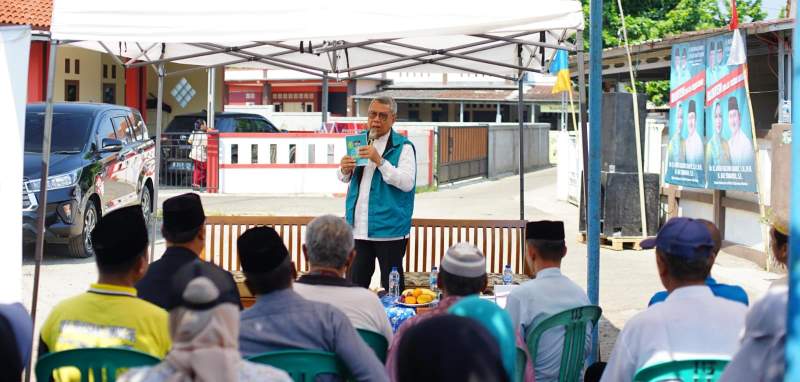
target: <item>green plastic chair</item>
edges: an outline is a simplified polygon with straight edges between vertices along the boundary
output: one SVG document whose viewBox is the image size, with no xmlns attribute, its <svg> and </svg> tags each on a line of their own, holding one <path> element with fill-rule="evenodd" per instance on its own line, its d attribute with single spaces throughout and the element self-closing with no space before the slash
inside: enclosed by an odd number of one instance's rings
<svg viewBox="0 0 800 382">
<path fill-rule="evenodd" d="M 285 371 L 290 375 L 295 382 L 314 382 L 317 375 L 324 374 L 328 374 L 340 376 L 343 380 L 347 380 L 349 376 L 349 371 L 334 353 L 311 350 L 284 350 L 264 353 L 249 357 L 249 361 L 272 366 Z"/>
<path fill-rule="evenodd" d="M 543 333 L 551 328 L 560 327 L 565 327 L 565 334 L 559 374 L 559 382 L 569 382 L 578 381 L 583 371 L 586 356 L 585 351 L 586 332 L 587 324 L 596 325 L 602 313 L 602 309 L 598 306 L 589 305 L 575 308 L 551 316 L 540 323 L 527 334 L 526 341 L 533 364 L 535 365 L 538 352 L 539 341 Z"/>
<path fill-rule="evenodd" d="M 634 382 L 681 381 L 694 382 L 692 381 L 711 382 L 718 381 L 729 361 L 725 359 L 697 359 L 691 360 L 670 361 L 645 367 L 636 372 L 634 378 Z"/>
<path fill-rule="evenodd" d="M 385 363 L 388 351 L 389 344 L 387 339 L 383 335 L 379 333 L 364 329 L 357 329 L 358 333 L 366 344 L 373 350 L 378 358 L 381 362 Z"/>
<path fill-rule="evenodd" d="M 139 351 L 122 348 L 82 348 L 49 353 L 36 360 L 35 373 L 37 381 L 49 381 L 55 370 L 64 367 L 76 367 L 80 372 L 82 382 L 89 382 L 91 374 L 94 381 L 115 382 L 119 369 L 125 369 L 134 367 L 155 365 L 162 360 L 150 355 Z"/>
<path fill-rule="evenodd" d="M 525 378 L 525 373 L 526 361 L 527 357 L 524 350 L 518 347 L 516 349 L 515 369 L 514 372 L 514 377 L 513 382 L 524 382 Z"/>
</svg>

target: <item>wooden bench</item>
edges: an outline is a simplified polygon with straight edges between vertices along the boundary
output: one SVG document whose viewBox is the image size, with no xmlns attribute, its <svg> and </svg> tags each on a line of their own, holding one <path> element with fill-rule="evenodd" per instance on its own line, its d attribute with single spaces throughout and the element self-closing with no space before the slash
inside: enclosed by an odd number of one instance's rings
<svg viewBox="0 0 800 382">
<path fill-rule="evenodd" d="M 505 264 L 510 264 L 515 274 L 523 273 L 524 262 L 522 254 L 525 222 L 520 220 L 461 220 L 439 219 L 413 219 L 405 258 L 404 268 L 405 272 L 430 272 L 433 266 L 438 266 L 443 255 L 449 247 L 459 242 L 469 242 L 481 249 L 487 257 L 487 273 L 501 273 Z M 306 226 L 314 217 L 244 216 L 209 216 L 206 221 L 206 238 L 205 259 L 229 271 L 241 271 L 241 266 L 237 255 L 236 240 L 247 229 L 260 225 L 273 227 L 283 239 L 299 272 L 308 271 L 309 265 L 302 253 Z"/>
</svg>

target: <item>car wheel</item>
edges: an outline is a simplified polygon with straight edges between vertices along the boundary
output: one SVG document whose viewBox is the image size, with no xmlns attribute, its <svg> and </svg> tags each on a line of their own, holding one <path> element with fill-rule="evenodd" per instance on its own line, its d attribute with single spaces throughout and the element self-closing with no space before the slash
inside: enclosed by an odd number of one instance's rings
<svg viewBox="0 0 800 382">
<path fill-rule="evenodd" d="M 152 192 L 149 186 L 145 186 L 142 191 L 140 198 L 140 202 L 145 222 L 149 229 L 149 224 L 151 223 L 152 215 Z"/>
<path fill-rule="evenodd" d="M 71 239 L 68 248 L 68 252 L 71 257 L 80 258 L 87 258 L 94 255 L 94 251 L 92 246 L 91 233 L 99 221 L 99 215 L 95 204 L 91 201 L 89 201 L 85 209 L 83 216 L 83 228 L 81 234 Z"/>
</svg>

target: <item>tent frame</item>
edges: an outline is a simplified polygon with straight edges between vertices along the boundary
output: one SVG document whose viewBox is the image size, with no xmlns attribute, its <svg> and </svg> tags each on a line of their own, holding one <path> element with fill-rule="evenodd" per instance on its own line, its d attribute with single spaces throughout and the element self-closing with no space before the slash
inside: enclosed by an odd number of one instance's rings
<svg viewBox="0 0 800 382">
<path fill-rule="evenodd" d="M 162 111 L 164 78 L 189 72 L 250 62 L 258 62 L 319 77 L 323 80 L 323 100 L 327 100 L 327 79 L 332 75 L 339 79 L 354 79 L 424 65 L 430 65 L 509 80 L 518 84 L 519 153 L 520 219 L 525 220 L 524 203 L 524 121 L 522 117 L 524 101 L 523 86 L 526 72 L 544 73 L 544 70 L 528 67 L 522 57 L 522 49 L 531 49 L 531 58 L 538 55 L 544 65 L 546 49 L 561 49 L 578 54 L 581 118 L 582 149 L 584 153 L 584 169 L 589 169 L 589 176 L 583 178 L 584 190 L 588 190 L 588 201 L 589 283 L 588 292 L 593 305 L 598 303 L 599 217 L 594 206 L 599 205 L 599 133 L 600 129 L 599 100 L 600 49 L 592 50 L 590 80 L 592 132 L 588 132 L 585 115 L 586 93 L 584 86 L 583 29 L 576 32 L 576 45 L 565 41 L 566 32 L 559 36 L 548 30 L 529 30 L 502 36 L 483 34 L 471 34 L 477 41 L 441 49 L 432 49 L 400 42 L 395 39 L 377 39 L 358 42 L 338 41 L 296 46 L 288 45 L 281 41 L 255 41 L 243 45 L 229 46 L 212 43 L 198 43 L 188 44 L 205 51 L 176 57 L 164 58 L 165 43 L 153 43 L 144 50 L 138 42 L 139 54 L 124 61 L 102 42 L 101 46 L 123 68 L 135 68 L 149 65 L 155 69 L 158 80 L 156 120 L 156 164 L 154 180 L 154 207 L 158 200 L 161 140 L 163 117 Z M 45 121 L 43 137 L 42 179 L 46 180 L 49 174 L 50 140 L 52 128 L 53 98 L 57 46 L 79 41 L 50 40 Z M 43 255 L 45 212 L 47 204 L 47 181 L 41 181 L 38 212 L 32 314 L 34 321 L 36 316 L 40 270 Z M 346 57 L 350 48 L 358 48 L 394 56 L 395 58 L 364 65 L 339 67 L 338 57 L 341 52 Z M 223 63 L 167 72 L 163 64 L 215 54 L 228 54 L 232 59 Z M 468 55 L 510 45 L 517 45 L 517 65 L 509 64 Z M 464 66 L 441 62 L 448 59 L 458 59 L 516 70 L 516 77 L 474 69 Z M 328 55 L 330 67 L 320 67 L 286 59 L 280 57 L 292 53 Z M 599 32 L 602 25 L 600 0 L 592 0 L 591 46 L 599 46 Z M 421 52 L 414 54 L 393 52 L 373 45 L 386 44 Z M 263 46 L 279 47 L 284 50 L 266 55 L 247 50 Z M 537 33 L 542 41 L 546 33 L 558 40 L 558 45 L 523 38 Z M 151 257 L 155 245 L 156 219 L 153 219 L 151 231 Z M 592 360 L 597 352 L 597 328 L 594 328 Z M 327 104 L 323 102 L 323 122 L 327 120 Z M 154 60 L 149 57 L 159 46 L 160 51 Z M 588 147 L 588 159 L 586 137 L 590 140 Z M 365 73 L 361 70 L 372 70 Z"/>
</svg>

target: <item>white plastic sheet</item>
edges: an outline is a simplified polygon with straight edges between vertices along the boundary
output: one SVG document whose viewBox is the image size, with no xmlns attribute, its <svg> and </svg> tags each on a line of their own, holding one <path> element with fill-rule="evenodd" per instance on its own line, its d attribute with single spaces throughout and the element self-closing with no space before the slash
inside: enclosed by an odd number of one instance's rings
<svg viewBox="0 0 800 382">
<path fill-rule="evenodd" d="M 3 165 L 3 175 L 0 179 L 0 228 L 7 236 L 3 244 L 3 252 L 0 258 L 0 303 L 20 302 L 22 295 L 22 243 L 19 239 L 22 231 L 22 223 L 20 213 L 22 209 L 22 192 L 24 133 L 25 116 L 27 92 L 28 62 L 31 38 L 31 30 L 29 26 L 0 27 L 0 126 L 3 126 L 3 139 L 0 139 L 0 161 Z"/>
</svg>

